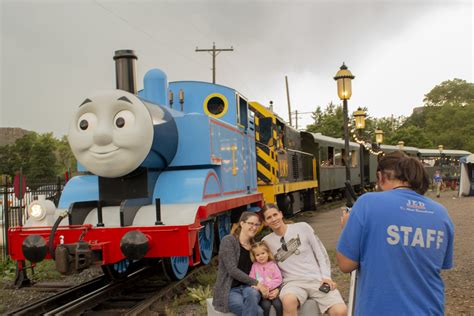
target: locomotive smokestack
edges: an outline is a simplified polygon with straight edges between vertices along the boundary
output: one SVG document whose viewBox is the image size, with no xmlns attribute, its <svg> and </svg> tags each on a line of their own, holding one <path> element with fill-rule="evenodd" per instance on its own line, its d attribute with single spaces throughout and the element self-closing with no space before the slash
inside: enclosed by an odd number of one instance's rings
<svg viewBox="0 0 474 316">
<path fill-rule="evenodd" d="M 116 85 L 117 89 L 124 90 L 134 94 L 137 94 L 136 82 L 135 61 L 138 58 L 133 50 L 116 50 L 113 58 L 116 64 Z"/>
</svg>

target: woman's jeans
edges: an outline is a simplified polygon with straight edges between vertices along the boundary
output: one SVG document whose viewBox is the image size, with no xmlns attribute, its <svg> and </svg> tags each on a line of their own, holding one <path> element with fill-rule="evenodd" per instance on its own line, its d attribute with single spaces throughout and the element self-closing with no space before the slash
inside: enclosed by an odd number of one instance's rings
<svg viewBox="0 0 474 316">
<path fill-rule="evenodd" d="M 238 316 L 263 316 L 263 311 L 259 304 L 261 296 L 259 291 L 247 285 L 242 285 L 230 289 L 229 298 L 229 308 L 231 312 Z"/>
</svg>

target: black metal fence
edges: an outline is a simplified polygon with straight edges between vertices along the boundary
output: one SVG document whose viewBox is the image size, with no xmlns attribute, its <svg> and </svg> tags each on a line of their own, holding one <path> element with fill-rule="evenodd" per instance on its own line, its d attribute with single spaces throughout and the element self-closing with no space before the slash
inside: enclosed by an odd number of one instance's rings
<svg viewBox="0 0 474 316">
<path fill-rule="evenodd" d="M 64 187 L 65 181 L 59 177 L 56 179 L 51 179 L 36 181 L 26 181 L 26 188 L 23 197 L 19 199 L 15 196 L 13 183 L 6 182 L 6 183 L 0 185 L 0 241 L 1 253 L 0 255 L 2 260 L 6 258 L 8 254 L 8 228 L 11 227 L 24 225 L 29 216 L 28 213 L 28 208 L 31 203 L 36 200 L 42 195 L 47 199 L 53 201 L 57 207 L 59 200 L 62 191 Z"/>
</svg>

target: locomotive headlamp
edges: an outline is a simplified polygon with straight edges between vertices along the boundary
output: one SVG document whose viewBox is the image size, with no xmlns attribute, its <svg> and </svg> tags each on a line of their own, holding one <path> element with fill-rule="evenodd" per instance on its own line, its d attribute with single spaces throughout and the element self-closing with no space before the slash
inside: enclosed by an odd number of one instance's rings
<svg viewBox="0 0 474 316">
<path fill-rule="evenodd" d="M 47 215 L 54 214 L 55 208 L 53 201 L 45 200 L 43 196 L 41 200 L 38 200 L 31 203 L 29 207 L 28 212 L 30 216 L 31 217 L 37 221 L 39 221 L 43 220 L 46 216 Z"/>
<path fill-rule="evenodd" d="M 337 81 L 338 95 L 341 100 L 349 100 L 352 94 L 351 84 L 351 80 L 355 78 L 344 63 L 343 64 L 340 68 L 333 79 Z"/>
<path fill-rule="evenodd" d="M 380 129 L 376 129 L 375 132 L 376 143 L 379 144 L 383 143 L 383 138 L 384 132 L 381 130 Z"/>
<path fill-rule="evenodd" d="M 30 216 L 38 220 L 40 220 L 44 218 L 46 214 L 46 212 L 44 208 L 39 204 L 32 204 L 30 207 Z"/>
<path fill-rule="evenodd" d="M 355 121 L 356 129 L 364 129 L 365 127 L 365 123 L 366 113 L 360 108 L 358 108 L 358 110 L 354 112 Z"/>
</svg>

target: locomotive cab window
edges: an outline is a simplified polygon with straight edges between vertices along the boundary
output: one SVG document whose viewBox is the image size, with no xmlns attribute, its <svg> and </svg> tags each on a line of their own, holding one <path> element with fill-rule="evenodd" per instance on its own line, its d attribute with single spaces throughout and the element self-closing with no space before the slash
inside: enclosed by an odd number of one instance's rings
<svg viewBox="0 0 474 316">
<path fill-rule="evenodd" d="M 207 115 L 217 118 L 219 118 L 223 116 L 227 111 L 228 107 L 228 102 L 225 96 L 222 95 L 217 93 L 216 93 L 209 95 L 205 100 L 203 105 L 204 111 Z"/>
<path fill-rule="evenodd" d="M 268 117 L 269 118 L 261 118 L 259 121 L 259 128 L 260 142 L 268 146 L 272 145 L 271 139 L 272 141 L 272 118 Z"/>
<path fill-rule="evenodd" d="M 237 96 L 237 115 L 238 113 L 237 120 L 238 124 L 239 124 L 246 129 L 247 129 L 248 125 L 248 107 L 247 100 L 246 100 L 240 96 Z"/>
</svg>

